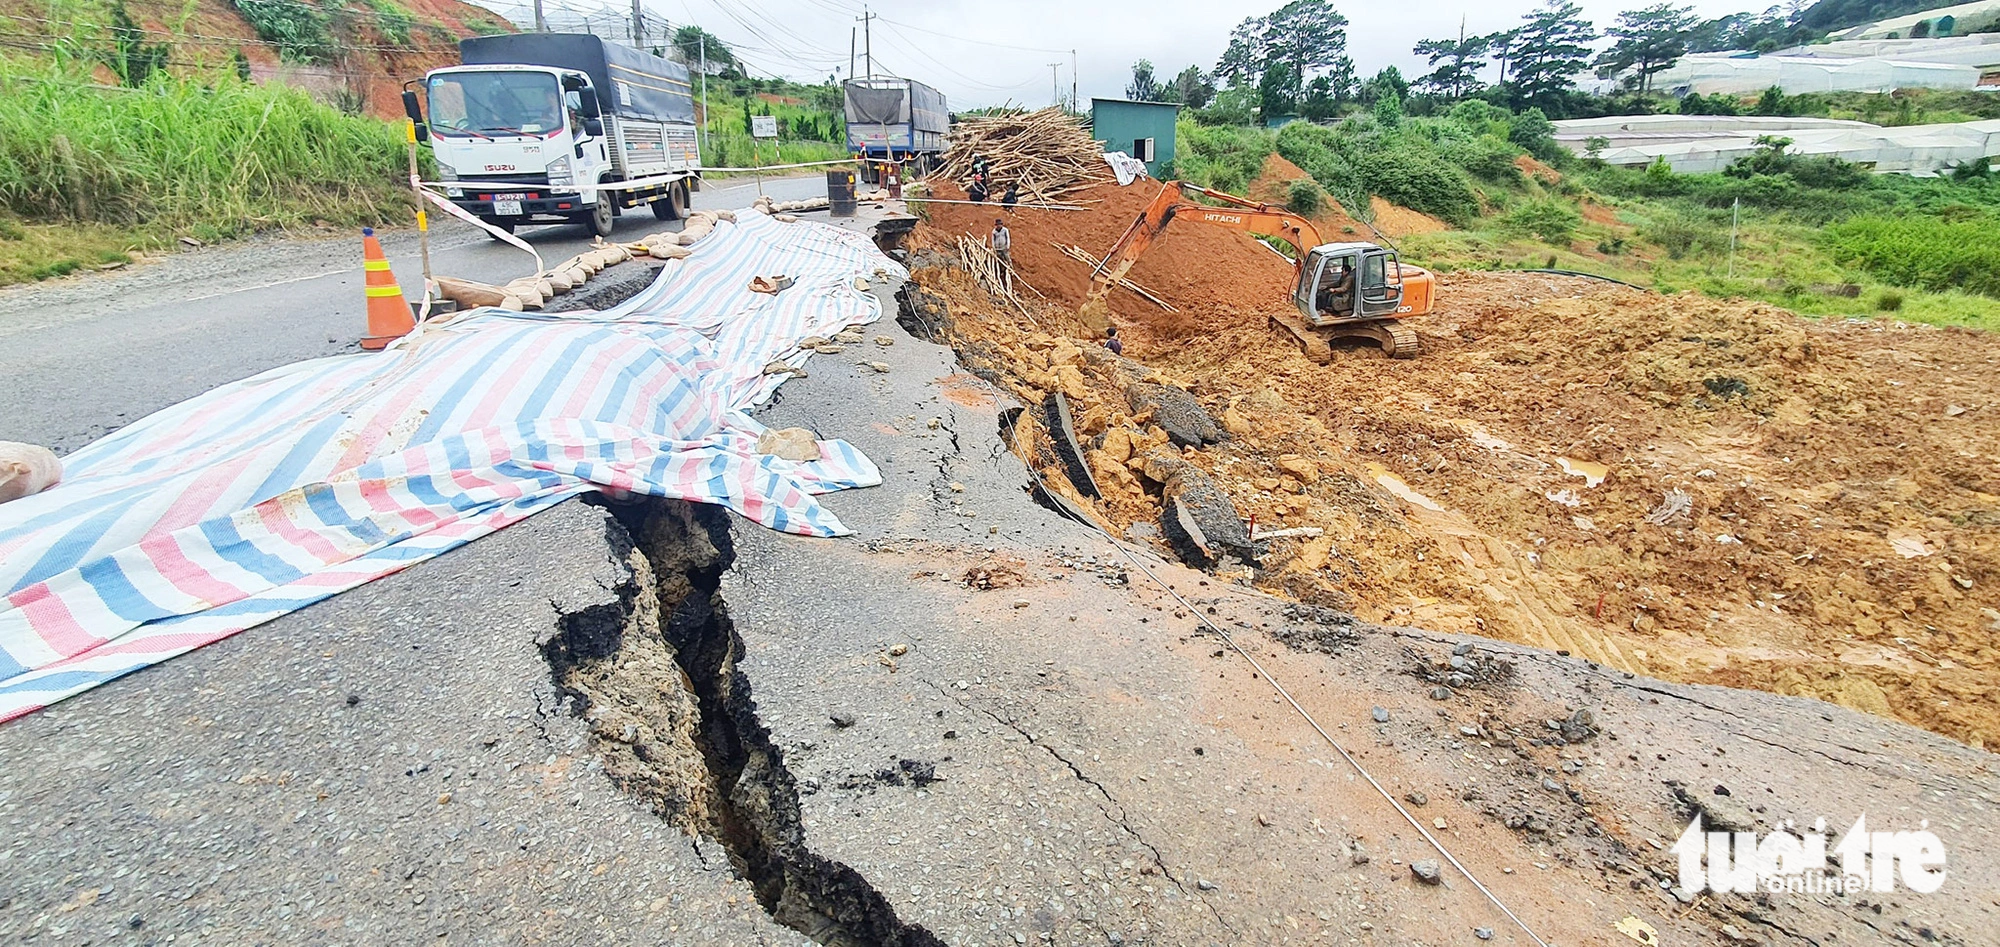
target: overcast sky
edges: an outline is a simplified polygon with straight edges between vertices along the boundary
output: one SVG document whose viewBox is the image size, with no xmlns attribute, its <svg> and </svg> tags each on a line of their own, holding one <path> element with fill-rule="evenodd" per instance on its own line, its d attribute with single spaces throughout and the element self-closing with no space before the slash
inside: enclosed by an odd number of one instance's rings
<svg viewBox="0 0 2000 947">
<path fill-rule="evenodd" d="M 877 70 L 923 81 L 944 90 L 954 110 L 1009 102 L 1033 107 L 1051 103 L 1054 83 L 1068 96 L 1073 48 L 1081 97 L 1122 96 L 1133 62 L 1146 57 L 1164 78 L 1192 63 L 1211 70 L 1226 45 L 1229 32 L 1242 19 L 1278 8 L 1285 0 L 1153 0 L 1018 0 L 977 3 L 961 0 L 885 0 L 869 3 Z M 694 22 L 735 46 L 756 73 L 822 81 L 831 73 L 847 74 L 850 33 L 862 11 L 859 0 L 643 0 L 647 13 L 680 24 Z M 1462 18 L 1468 35 L 1509 28 L 1537 4 L 1528 0 L 1398 0 L 1391 2 L 1334 4 L 1349 19 L 1348 48 L 1362 78 L 1396 64 L 1409 79 L 1428 71 L 1428 66 L 1410 51 L 1417 40 L 1457 36 Z M 1578 0 L 1588 17 L 1602 29 L 1622 10 L 1644 6 L 1652 0 Z M 559 4 L 578 11 L 629 11 L 629 4 L 612 0 L 544 0 L 552 15 Z M 1727 0 L 1692 0 L 1697 15 L 1711 17 L 1762 6 Z M 487 0 L 484 4 L 513 17 L 521 7 L 512 0 Z M 1052 83 L 1050 63 L 1056 63 L 1057 82 Z"/>
</svg>

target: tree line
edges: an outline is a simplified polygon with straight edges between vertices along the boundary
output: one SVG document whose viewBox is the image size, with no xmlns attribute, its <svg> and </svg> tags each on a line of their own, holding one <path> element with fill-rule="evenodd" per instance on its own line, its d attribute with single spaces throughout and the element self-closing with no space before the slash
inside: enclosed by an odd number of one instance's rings
<svg viewBox="0 0 2000 947">
<path fill-rule="evenodd" d="M 1327 0 L 1294 0 L 1267 14 L 1246 18 L 1232 30 L 1226 50 L 1210 72 L 1192 64 L 1170 78 L 1161 77 L 1148 59 L 1137 62 L 1126 90 L 1127 98 L 1185 104 L 1209 124 L 1244 124 L 1261 117 L 1295 116 L 1318 121 L 1394 98 L 1398 108 L 1415 96 L 1420 112 L 1474 97 L 1515 110 L 1538 108 L 1553 118 L 1605 113 L 1656 93 L 1654 78 L 1688 53 L 1738 49 L 1765 51 L 1816 40 L 1825 32 L 1805 24 L 1814 8 L 1799 0 L 1754 14 L 1748 12 L 1701 20 L 1690 7 L 1666 0 L 1622 13 L 1600 32 L 1573 0 L 1545 0 L 1515 27 L 1486 34 L 1422 40 L 1412 50 L 1426 61 L 1432 71 L 1408 81 L 1394 65 L 1361 80 L 1347 51 L 1347 19 Z M 1577 88 L 1586 72 L 1616 83 L 1611 96 L 1596 96 Z M 1599 50 L 1594 45 L 1602 38 L 1612 42 Z"/>
</svg>

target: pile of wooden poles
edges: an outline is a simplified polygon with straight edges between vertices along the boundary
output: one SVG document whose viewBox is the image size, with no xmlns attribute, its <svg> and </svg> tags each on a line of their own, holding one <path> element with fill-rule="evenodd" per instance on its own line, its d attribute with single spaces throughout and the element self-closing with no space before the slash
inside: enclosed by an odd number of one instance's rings
<svg viewBox="0 0 2000 947">
<path fill-rule="evenodd" d="M 1010 184 L 1016 185 L 1024 203 L 1056 203 L 1067 194 L 1113 178 L 1098 143 L 1092 139 L 1082 120 L 1052 106 L 1034 112 L 963 119 L 954 126 L 942 165 L 935 174 L 964 188 L 972 183 L 974 158 L 986 158 L 991 198 L 997 200 Z"/>
</svg>

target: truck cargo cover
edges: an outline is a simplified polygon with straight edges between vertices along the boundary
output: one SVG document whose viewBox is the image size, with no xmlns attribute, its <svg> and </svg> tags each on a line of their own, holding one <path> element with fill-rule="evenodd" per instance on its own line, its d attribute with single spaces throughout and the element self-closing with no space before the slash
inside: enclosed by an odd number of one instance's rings
<svg viewBox="0 0 2000 947">
<path fill-rule="evenodd" d="M 645 52 L 607 42 L 592 34 L 523 33 L 467 38 L 460 43 L 462 61 L 468 65 L 524 64 L 570 69 L 588 74 L 598 93 L 604 110 L 620 118 L 693 124 L 695 116 L 688 71 L 684 66 Z"/>
</svg>

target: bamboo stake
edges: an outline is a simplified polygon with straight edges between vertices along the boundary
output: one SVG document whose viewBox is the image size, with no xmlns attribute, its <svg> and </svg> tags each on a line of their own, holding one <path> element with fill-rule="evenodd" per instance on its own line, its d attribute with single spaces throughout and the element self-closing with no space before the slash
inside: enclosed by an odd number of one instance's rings
<svg viewBox="0 0 2000 947">
<path fill-rule="evenodd" d="M 1128 278 L 1121 278 L 1116 281 L 1116 285 L 1131 291 L 1169 313 L 1179 313 L 1178 309 L 1161 298 Z M 1057 243 L 1051 244 L 1066 256 L 1093 267 L 1093 272 L 1101 265 L 1099 261 L 1081 248 Z"/>
</svg>

